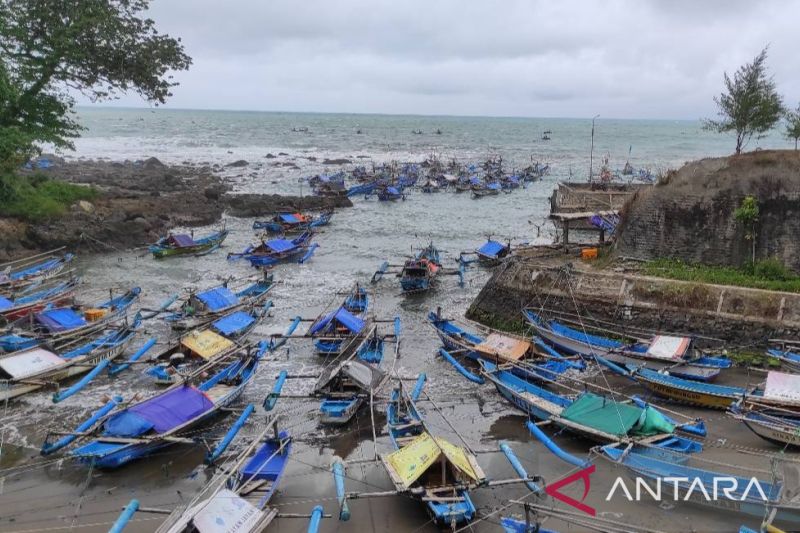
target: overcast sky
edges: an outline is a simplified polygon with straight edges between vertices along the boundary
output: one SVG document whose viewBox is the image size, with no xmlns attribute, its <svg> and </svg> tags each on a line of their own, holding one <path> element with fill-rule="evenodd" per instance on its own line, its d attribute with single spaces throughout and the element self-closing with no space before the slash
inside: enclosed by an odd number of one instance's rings
<svg viewBox="0 0 800 533">
<path fill-rule="evenodd" d="M 662 0 L 575 1 L 377 0 L 153 0 L 151 14 L 160 30 L 182 39 L 194 62 L 190 71 L 176 75 L 180 83 L 167 107 L 188 108 L 510 116 L 588 117 L 598 113 L 605 117 L 634 118 L 698 118 L 714 114 L 713 96 L 721 90 L 723 71 L 732 71 L 770 44 L 768 65 L 788 103 L 794 107 L 800 98 L 800 1 Z M 139 106 L 147 104 L 131 96 L 118 103 Z"/>
</svg>

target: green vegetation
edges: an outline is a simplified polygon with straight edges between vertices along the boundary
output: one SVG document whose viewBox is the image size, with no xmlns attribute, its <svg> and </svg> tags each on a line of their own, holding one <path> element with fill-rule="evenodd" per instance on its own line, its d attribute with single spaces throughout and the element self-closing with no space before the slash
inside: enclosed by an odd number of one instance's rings
<svg viewBox="0 0 800 533">
<path fill-rule="evenodd" d="M 736 133 L 736 144 L 735 153 L 739 154 L 753 136 L 763 134 L 773 128 L 778 122 L 783 114 L 783 104 L 781 96 L 777 92 L 773 77 L 767 76 L 766 66 L 767 48 L 764 48 L 751 62 L 740 67 L 731 79 L 726 72 L 723 79 L 727 90 L 713 99 L 718 107 L 718 120 L 706 119 L 704 125 L 705 129 L 723 133 L 732 131 Z"/>
<path fill-rule="evenodd" d="M 792 292 L 800 292 L 800 277 L 790 271 L 777 259 L 767 259 L 749 265 L 744 268 L 722 267 L 686 263 L 679 260 L 669 259 L 659 259 L 645 264 L 642 271 L 648 275 L 678 280 L 756 288 Z"/>
<path fill-rule="evenodd" d="M 757 199 L 753 196 L 749 195 L 744 197 L 739 208 L 734 211 L 734 218 L 737 222 L 745 227 L 745 239 L 751 242 L 751 263 L 755 265 L 756 238 L 755 240 L 756 233 L 755 229 L 760 212 Z"/>
<path fill-rule="evenodd" d="M 149 8 L 150 0 L 62 0 L 55 3 L 51 0 L 0 0 L 0 214 L 31 219 L 39 219 L 57 215 L 75 200 L 93 197 L 97 193 L 83 187 L 16 175 L 19 166 L 37 153 L 39 143 L 49 143 L 58 148 L 69 148 L 82 129 L 75 119 L 73 94 L 79 92 L 93 101 L 117 98 L 120 93 L 132 91 L 156 105 L 165 102 L 175 84 L 169 71 L 187 69 L 191 63 L 180 41 L 156 31 L 154 21 L 143 16 Z"/>
<path fill-rule="evenodd" d="M 728 354 L 729 359 L 733 362 L 735 366 L 746 367 L 779 368 L 781 365 L 780 360 L 774 357 L 767 355 L 762 352 L 746 351 L 735 351 Z"/>
<path fill-rule="evenodd" d="M 787 111 L 785 116 L 786 124 L 785 134 L 788 139 L 794 141 L 794 149 L 798 150 L 798 140 L 800 140 L 800 104 L 796 109 Z"/>
<path fill-rule="evenodd" d="M 41 174 L 10 179 L 0 177 L 0 216 L 11 216 L 34 222 L 58 216 L 64 213 L 71 205 L 80 200 L 92 200 L 98 195 L 97 191 L 92 188 L 49 179 Z"/>
</svg>

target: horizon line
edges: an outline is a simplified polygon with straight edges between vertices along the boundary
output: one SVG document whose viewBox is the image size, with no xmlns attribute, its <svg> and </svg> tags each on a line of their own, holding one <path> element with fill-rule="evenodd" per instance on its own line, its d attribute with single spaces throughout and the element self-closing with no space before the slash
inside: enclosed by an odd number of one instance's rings
<svg viewBox="0 0 800 533">
<path fill-rule="evenodd" d="M 497 119 L 527 119 L 582 120 L 592 121 L 592 117 L 543 116 L 517 115 L 471 115 L 407 113 L 372 112 L 331 111 L 305 111 L 273 110 L 210 108 L 151 106 L 117 105 L 87 104 L 77 104 L 75 109 L 132 110 L 149 110 L 154 112 L 163 110 L 170 111 L 197 111 L 247 113 L 280 114 L 356 115 L 367 116 L 410 117 L 437 118 L 474 118 Z M 604 117 L 602 115 L 597 118 L 598 121 L 606 120 L 629 121 L 700 122 L 702 118 L 652 118 L 644 117 L 634 118 Z"/>
</svg>

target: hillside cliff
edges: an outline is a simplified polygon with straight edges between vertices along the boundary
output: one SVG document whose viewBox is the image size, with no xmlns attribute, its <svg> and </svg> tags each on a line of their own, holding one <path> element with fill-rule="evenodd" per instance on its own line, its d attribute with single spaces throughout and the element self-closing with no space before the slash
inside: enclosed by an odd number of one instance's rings
<svg viewBox="0 0 800 533">
<path fill-rule="evenodd" d="M 670 258 L 715 265 L 741 266 L 750 260 L 750 242 L 745 239 L 745 229 L 734 220 L 734 212 L 746 195 L 752 195 L 758 199 L 760 215 L 756 230 L 756 260 L 774 257 L 793 270 L 800 271 L 800 151 L 757 151 L 730 157 L 705 159 L 689 163 L 677 171 L 671 172 L 659 185 L 639 191 L 624 208 L 622 225 L 617 236 L 617 256 L 643 259 Z"/>
</svg>

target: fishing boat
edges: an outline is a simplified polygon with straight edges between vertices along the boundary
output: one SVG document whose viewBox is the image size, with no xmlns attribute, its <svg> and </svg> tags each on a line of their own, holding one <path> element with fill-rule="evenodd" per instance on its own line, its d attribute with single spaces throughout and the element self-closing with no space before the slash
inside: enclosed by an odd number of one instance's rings
<svg viewBox="0 0 800 533">
<path fill-rule="evenodd" d="M 252 303 L 247 307 L 231 311 L 212 322 L 208 326 L 190 330 L 169 343 L 149 360 L 158 364 L 145 372 L 156 379 L 158 385 L 171 385 L 188 372 L 200 365 L 217 359 L 226 357 L 239 350 L 257 326 L 265 320 L 272 305 L 271 301 L 264 304 Z"/>
<path fill-rule="evenodd" d="M 329 210 L 315 216 L 301 213 L 282 213 L 275 215 L 272 219 L 264 221 L 255 221 L 252 226 L 253 230 L 264 230 L 270 233 L 279 234 L 284 234 L 301 232 L 327 225 L 330 221 L 333 215 L 333 211 Z"/>
<path fill-rule="evenodd" d="M 657 335 L 648 340 L 618 340 L 577 330 L 563 324 L 555 320 L 546 320 L 531 309 L 524 309 L 523 315 L 536 334 L 560 352 L 592 359 L 596 356 L 601 356 L 617 364 L 640 364 L 644 361 L 655 370 L 668 368 L 671 376 L 705 382 L 714 380 L 722 369 L 730 368 L 732 364 L 728 358 L 707 356 L 693 353 L 691 348 L 692 338 Z"/>
<path fill-rule="evenodd" d="M 488 238 L 484 244 L 475 250 L 467 252 L 462 252 L 459 258 L 460 262 L 468 264 L 477 260 L 482 266 L 493 267 L 499 265 L 504 258 L 508 257 L 511 253 L 511 247 L 510 242 L 505 244 Z M 470 258 L 470 256 L 475 256 L 475 258 Z"/>
<path fill-rule="evenodd" d="M 65 305 L 72 300 L 80 280 L 76 277 L 63 281 L 55 281 L 45 286 L 34 286 L 17 295 L 13 295 L 9 298 L 0 295 L 0 318 L 8 322 L 24 318 L 31 314 L 42 310 L 49 306 Z"/>
<path fill-rule="evenodd" d="M 405 200 L 405 195 L 399 187 L 392 186 L 381 188 L 377 193 L 379 201 L 390 201 Z"/>
<path fill-rule="evenodd" d="M 75 258 L 72 253 L 59 254 L 64 249 L 58 249 L 52 251 L 5 263 L 0 264 L 0 296 L 9 296 L 32 285 L 41 283 L 42 281 L 62 275 Z"/>
<path fill-rule="evenodd" d="M 800 448 L 800 418 L 787 416 L 780 416 L 759 410 L 747 410 L 743 412 L 735 404 L 732 408 L 732 416 L 740 421 L 755 434 L 766 441 L 784 448 Z"/>
<path fill-rule="evenodd" d="M 427 291 L 432 288 L 434 282 L 442 266 L 439 250 L 431 243 L 416 254 L 413 258 L 406 261 L 405 262 L 400 273 L 400 282 L 403 293 Z"/>
<path fill-rule="evenodd" d="M 308 332 L 312 339 L 316 350 L 319 355 L 327 356 L 338 355 L 346 341 L 351 340 L 365 331 L 367 323 L 364 317 L 368 308 L 369 297 L 366 291 L 357 282 L 341 304 L 332 310 L 323 311 L 310 326 Z"/>
<path fill-rule="evenodd" d="M 429 313 L 428 320 L 435 330 L 447 352 L 440 352 L 456 369 L 472 381 L 477 382 L 481 381 L 468 372 L 452 356 L 461 356 L 476 362 L 483 360 L 495 363 L 523 378 L 537 381 L 542 378 L 553 379 L 569 370 L 584 370 L 585 364 L 581 361 L 571 361 L 549 348 L 537 339 L 532 342 L 522 337 L 492 329 L 470 321 L 443 318 L 440 309 Z M 541 354 L 533 347 L 536 342 Z"/>
<path fill-rule="evenodd" d="M 103 329 L 112 323 L 125 318 L 129 309 L 138 299 L 142 289 L 138 287 L 134 287 L 121 295 L 107 299 L 92 305 L 75 305 L 68 307 L 49 307 L 12 322 L 6 329 L 4 335 L 0 336 L 0 350 L 8 352 L 31 347 L 42 342 L 57 346 L 69 340 L 88 335 Z"/>
<path fill-rule="evenodd" d="M 257 350 L 243 349 L 234 357 L 209 363 L 181 381 L 152 397 L 115 410 L 97 422 L 93 428 L 66 435 L 77 438 L 66 443 L 62 440 L 51 444 L 49 433 L 42 447 L 42 454 L 50 454 L 78 440 L 79 445 L 67 451 L 68 456 L 93 467 L 105 469 L 116 468 L 135 460 L 146 457 L 161 449 L 177 443 L 194 443 L 192 439 L 181 437 L 187 432 L 205 424 L 213 417 L 222 413 L 240 397 L 244 389 L 254 376 L 261 358 L 268 348 L 268 342 L 260 343 Z"/>
<path fill-rule="evenodd" d="M 278 508 L 268 506 L 279 486 L 287 466 L 292 449 L 292 438 L 287 431 L 278 431 L 274 416 L 266 426 L 237 457 L 224 467 L 189 504 L 174 511 L 155 533 L 191 533 L 216 530 L 220 524 L 235 524 L 235 532 L 254 533 L 263 531 L 278 515 Z M 274 430 L 274 437 L 268 434 Z"/>
<path fill-rule="evenodd" d="M 772 348 L 767 350 L 767 355 L 778 359 L 782 367 L 791 372 L 800 373 L 800 353 L 789 350 L 784 350 Z"/>
<path fill-rule="evenodd" d="M 243 258 L 247 260 L 255 267 L 268 267 L 299 258 L 298 262 L 302 263 L 309 259 L 318 245 L 311 243 L 314 233 L 310 231 L 306 231 L 297 237 L 291 240 L 280 238 L 263 241 L 257 245 L 250 245 L 242 252 L 237 254 L 233 253 L 228 255 L 228 260 L 237 260 Z"/>
<path fill-rule="evenodd" d="M 480 198 L 488 196 L 492 196 L 497 195 L 501 192 L 502 188 L 501 184 L 497 182 L 492 182 L 490 183 L 475 185 L 473 184 L 471 188 L 473 198 Z"/>
<path fill-rule="evenodd" d="M 755 477 L 744 467 L 728 464 L 729 469 L 742 473 L 721 472 L 705 468 L 706 461 L 700 456 L 688 456 L 665 450 L 656 450 L 640 446 L 626 447 L 607 445 L 599 449 L 600 456 L 623 468 L 635 479 L 645 481 L 651 492 L 666 484 L 665 494 L 676 501 L 689 502 L 721 511 L 736 512 L 762 520 L 768 516 L 768 522 L 794 530 L 800 528 L 799 468 L 797 463 L 788 460 L 783 461 L 782 481 L 768 481 Z M 726 490 L 714 488 L 717 483 Z M 695 462 L 703 466 L 693 466 Z M 711 465 L 719 465 L 718 461 Z"/>
<path fill-rule="evenodd" d="M 387 406 L 387 423 L 390 440 L 396 451 L 379 456 L 398 493 L 407 494 L 423 502 L 436 525 L 453 528 L 470 521 L 476 516 L 476 508 L 470 496 L 470 491 L 482 485 L 486 478 L 475 457 L 469 452 L 429 433 L 414 402 L 418 397 L 421 386 L 419 380 L 414 393 L 409 397 L 399 389 L 395 389 Z"/>
<path fill-rule="evenodd" d="M 149 251 L 153 254 L 154 258 L 158 259 L 181 255 L 201 256 L 213 252 L 219 248 L 228 235 L 229 231 L 224 229 L 196 239 L 192 235 L 186 234 L 170 234 L 160 239 L 149 247 Z"/>
<path fill-rule="evenodd" d="M 699 382 L 680 378 L 663 371 L 659 372 L 650 369 L 628 365 L 619 365 L 598 356 L 598 362 L 615 372 L 636 381 L 654 394 L 680 403 L 714 409 L 729 409 L 736 401 L 746 408 L 755 407 L 800 414 L 800 375 L 769 371 L 765 383 L 751 389 L 741 387 Z"/>
<path fill-rule="evenodd" d="M 345 361 L 335 364 L 329 369 L 324 372 L 315 385 L 314 394 L 323 398 L 320 404 L 320 420 L 321 424 L 342 425 L 349 423 L 356 414 L 383 385 L 388 378 L 388 374 L 381 370 L 382 352 L 376 350 L 377 345 L 373 345 L 368 349 L 374 363 L 363 360 L 355 353 Z M 368 346 L 371 342 L 371 337 L 363 340 Z"/>
<path fill-rule="evenodd" d="M 235 310 L 263 302 L 274 285 L 274 278 L 272 274 L 265 271 L 263 277 L 255 281 L 249 280 L 243 286 L 235 286 L 229 280 L 220 285 L 199 291 L 191 291 L 187 297 L 183 299 L 177 311 L 167 314 L 163 317 L 174 330 L 187 330 L 199 327 Z"/>
<path fill-rule="evenodd" d="M 138 316 L 131 325 L 125 325 L 102 334 L 96 338 L 86 341 L 82 344 L 58 351 L 42 346 L 36 346 L 0 356 L 0 402 L 47 388 L 58 389 L 61 382 L 88 373 L 93 377 L 107 367 L 111 361 L 121 355 L 134 336 L 142 321 Z M 58 392 L 54 397 L 54 401 L 60 401 Z"/>
<path fill-rule="evenodd" d="M 651 446 L 689 453 L 699 452 L 702 448 L 701 444 L 693 440 L 679 436 L 675 432 L 679 430 L 697 435 L 706 434 L 703 421 L 693 420 L 682 423 L 677 423 L 649 404 L 629 401 L 619 401 L 587 391 L 581 392 L 559 382 L 551 381 L 550 385 L 559 389 L 562 393 L 553 392 L 519 377 L 512 372 L 503 369 L 488 361 L 481 360 L 482 375 L 491 382 L 505 399 L 529 416 L 539 420 L 596 441 L 606 442 L 645 443 Z"/>
</svg>

